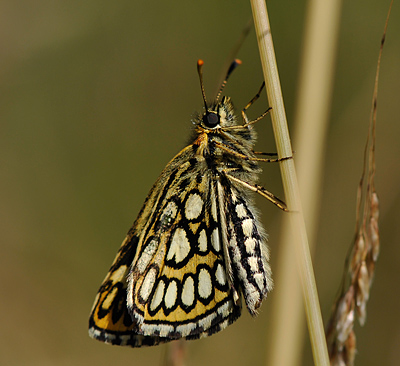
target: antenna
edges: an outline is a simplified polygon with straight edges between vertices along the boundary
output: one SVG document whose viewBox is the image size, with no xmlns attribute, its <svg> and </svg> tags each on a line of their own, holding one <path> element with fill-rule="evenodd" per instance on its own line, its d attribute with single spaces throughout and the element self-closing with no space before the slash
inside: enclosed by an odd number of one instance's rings
<svg viewBox="0 0 400 366">
<path fill-rule="evenodd" d="M 202 94 L 205 107 L 205 113 L 203 116 L 203 124 L 209 128 L 213 128 L 217 126 L 220 122 L 219 109 L 219 104 L 216 112 L 214 111 L 210 111 L 208 110 L 203 79 L 202 69 L 204 62 L 203 60 L 199 59 L 197 63 L 198 74 L 199 76 Z M 229 71 L 228 74 L 229 76 Z"/>
<path fill-rule="evenodd" d="M 206 113 L 208 113 L 207 101 L 206 98 L 204 86 L 203 80 L 203 76 L 202 69 L 204 62 L 203 60 L 199 59 L 197 62 L 197 67 L 200 83 L 203 99 L 205 107 Z"/>
<path fill-rule="evenodd" d="M 220 88 L 216 98 L 216 102 L 218 102 L 222 92 L 227 83 L 228 79 L 237 66 L 241 65 L 241 60 L 237 59 L 235 59 L 231 64 L 223 81 Z"/>
<path fill-rule="evenodd" d="M 232 60 L 236 59 L 239 52 L 253 26 L 253 20 L 250 16 L 247 22 L 247 23 L 243 28 L 240 36 L 238 37 L 236 42 L 228 56 L 225 58 L 224 63 L 222 68 L 222 72 L 220 72 L 219 77 L 214 95 L 217 95 L 218 87 L 222 84 L 223 78 L 225 75 L 225 71 L 229 66 L 232 62 Z"/>
</svg>

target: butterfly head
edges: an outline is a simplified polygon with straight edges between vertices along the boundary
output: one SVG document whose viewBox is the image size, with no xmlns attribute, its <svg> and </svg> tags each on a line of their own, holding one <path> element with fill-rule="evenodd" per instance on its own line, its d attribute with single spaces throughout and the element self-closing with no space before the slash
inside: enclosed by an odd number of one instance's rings
<svg viewBox="0 0 400 366">
<path fill-rule="evenodd" d="M 233 105 L 229 97 L 224 96 L 221 100 L 207 106 L 207 108 L 203 115 L 200 115 L 200 119 L 198 121 L 199 125 L 205 130 L 214 130 L 234 125 L 235 124 L 234 109 Z"/>
<path fill-rule="evenodd" d="M 203 99 L 205 107 L 205 111 L 200 122 L 201 126 L 205 129 L 215 129 L 227 126 L 232 124 L 233 114 L 229 112 L 233 111 L 233 107 L 229 97 L 223 97 L 221 101 L 219 100 L 222 92 L 225 86 L 230 75 L 237 66 L 241 64 L 241 60 L 234 60 L 231 65 L 224 80 L 221 85 L 215 101 L 212 105 L 207 105 L 207 103 L 203 81 L 202 73 L 202 69 L 204 62 L 203 60 L 198 60 L 197 65 Z"/>
<path fill-rule="evenodd" d="M 217 111 L 211 111 L 207 110 L 207 112 L 203 115 L 202 122 L 204 126 L 210 128 L 214 128 L 220 125 L 220 122 L 221 118 L 219 114 L 219 104 L 218 107 Z"/>
</svg>

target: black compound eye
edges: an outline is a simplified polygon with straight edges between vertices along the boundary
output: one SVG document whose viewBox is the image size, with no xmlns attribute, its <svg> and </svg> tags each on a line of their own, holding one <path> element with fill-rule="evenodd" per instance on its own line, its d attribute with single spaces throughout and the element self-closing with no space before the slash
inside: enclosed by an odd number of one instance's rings
<svg viewBox="0 0 400 366">
<path fill-rule="evenodd" d="M 220 120 L 220 118 L 218 114 L 217 113 L 207 112 L 203 117 L 203 123 L 208 127 L 212 128 L 219 124 Z"/>
</svg>

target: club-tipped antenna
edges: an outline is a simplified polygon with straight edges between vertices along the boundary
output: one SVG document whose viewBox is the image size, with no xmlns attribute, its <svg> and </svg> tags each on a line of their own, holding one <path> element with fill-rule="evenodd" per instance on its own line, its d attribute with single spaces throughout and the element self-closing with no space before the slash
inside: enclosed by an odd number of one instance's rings
<svg viewBox="0 0 400 366">
<path fill-rule="evenodd" d="M 204 85 L 203 80 L 203 76 L 202 69 L 204 62 L 203 60 L 199 59 L 197 62 L 197 67 L 200 83 L 203 98 L 206 114 L 208 110 L 207 104 L 207 100 L 206 98 Z"/>
<path fill-rule="evenodd" d="M 253 26 L 253 18 L 251 15 L 248 20 L 246 25 L 243 27 L 242 31 L 235 44 L 232 48 L 229 54 L 226 58 L 224 64 L 222 68 L 222 72 L 220 72 L 216 90 L 214 95 L 216 95 L 218 91 L 219 86 L 222 84 L 225 73 L 229 66 L 232 62 L 232 60 L 236 59 L 239 52 Z"/>
<path fill-rule="evenodd" d="M 235 59 L 231 64 L 223 81 L 221 85 L 217 95 L 216 100 L 218 102 L 222 92 L 225 87 L 227 83 L 228 79 L 237 66 L 241 65 L 241 60 L 237 59 Z"/>
</svg>

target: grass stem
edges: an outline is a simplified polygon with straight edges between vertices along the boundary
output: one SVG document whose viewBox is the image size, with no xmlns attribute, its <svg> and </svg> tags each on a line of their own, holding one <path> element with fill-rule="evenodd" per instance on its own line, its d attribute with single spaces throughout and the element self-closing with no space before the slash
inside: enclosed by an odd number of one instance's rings
<svg viewBox="0 0 400 366">
<path fill-rule="evenodd" d="M 290 223 L 288 229 L 291 233 L 291 237 L 295 247 L 295 253 L 298 261 L 307 321 L 315 365 L 329 366 L 329 361 L 324 330 L 319 303 L 306 230 L 305 226 L 295 168 L 294 159 L 288 159 L 280 163 L 283 184 L 287 206 L 291 212 L 288 215 Z M 286 117 L 275 56 L 265 0 L 251 0 L 252 9 L 260 55 L 269 103 L 272 108 L 271 115 L 273 129 L 279 158 L 292 156 L 292 149 L 288 130 Z"/>
</svg>

